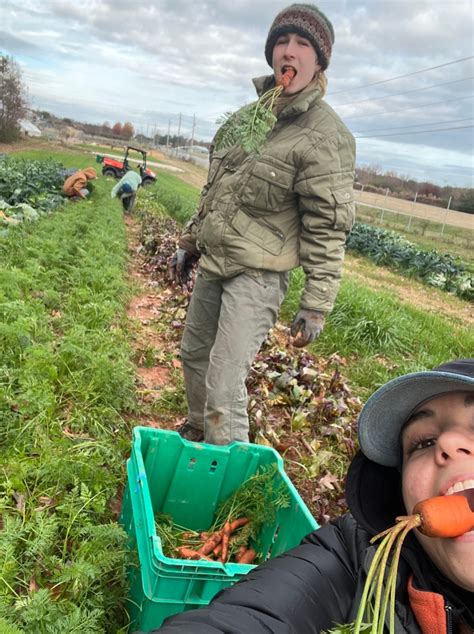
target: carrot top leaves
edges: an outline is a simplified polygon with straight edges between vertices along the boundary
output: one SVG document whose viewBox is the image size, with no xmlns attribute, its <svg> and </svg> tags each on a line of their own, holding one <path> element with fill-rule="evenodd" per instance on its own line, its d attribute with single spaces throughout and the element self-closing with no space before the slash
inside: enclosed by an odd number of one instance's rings
<svg viewBox="0 0 474 634">
<path fill-rule="evenodd" d="M 196 558 L 195 554 L 201 554 L 205 558 L 217 549 L 221 560 L 226 562 L 237 554 L 242 546 L 249 551 L 248 544 L 257 540 L 264 525 L 274 523 L 278 509 L 289 506 L 290 500 L 288 492 L 283 482 L 277 477 L 278 469 L 277 464 L 262 467 L 252 476 L 238 487 L 235 492 L 222 502 L 217 508 L 212 525 L 206 532 L 196 531 L 174 524 L 171 516 L 160 513 L 155 513 L 155 524 L 157 535 L 161 540 L 163 553 L 172 557 L 177 553 L 183 554 L 183 546 L 190 558 Z"/>
<path fill-rule="evenodd" d="M 240 144 L 243 149 L 250 154 L 259 152 L 269 133 L 275 125 L 277 118 L 273 112 L 273 108 L 278 97 L 288 86 L 295 74 L 294 69 L 288 68 L 280 79 L 277 85 L 267 91 L 256 101 L 244 106 L 234 113 L 228 112 L 216 121 L 220 127 L 213 142 L 216 151 Z"/>
</svg>

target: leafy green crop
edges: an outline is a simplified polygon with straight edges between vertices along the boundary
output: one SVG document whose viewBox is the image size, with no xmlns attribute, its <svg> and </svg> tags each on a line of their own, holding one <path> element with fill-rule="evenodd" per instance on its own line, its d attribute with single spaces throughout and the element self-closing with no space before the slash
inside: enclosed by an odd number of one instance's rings
<svg viewBox="0 0 474 634">
<path fill-rule="evenodd" d="M 447 291 L 467 300 L 474 300 L 474 280 L 472 276 L 467 270 L 463 262 L 449 255 L 441 255 L 434 250 L 426 251 L 420 249 L 396 233 L 362 223 L 356 223 L 348 241 L 348 248 L 366 256 L 377 264 L 393 267 L 421 280 L 430 285 Z"/>
<path fill-rule="evenodd" d="M 65 201 L 61 193 L 61 188 L 64 181 L 64 168 L 58 161 L 30 161 L 20 158 L 8 157 L 0 162 L 0 225 L 12 226 L 24 221 L 35 221 L 43 214 L 52 212 Z"/>
</svg>

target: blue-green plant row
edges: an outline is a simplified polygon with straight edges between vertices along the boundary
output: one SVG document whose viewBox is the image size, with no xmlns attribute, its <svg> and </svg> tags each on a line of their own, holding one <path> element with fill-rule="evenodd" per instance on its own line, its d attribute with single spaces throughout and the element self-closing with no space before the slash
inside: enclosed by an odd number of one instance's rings
<svg viewBox="0 0 474 634">
<path fill-rule="evenodd" d="M 40 216 L 53 211 L 63 204 L 65 199 L 61 194 L 61 188 L 65 178 L 66 170 L 57 160 L 40 160 L 32 161 L 21 158 L 7 156 L 0 161 L 0 228 L 4 233 L 8 226 L 15 225 L 23 221 L 36 221 Z"/>
<path fill-rule="evenodd" d="M 434 250 L 427 251 L 419 248 L 395 232 L 376 227 L 363 223 L 356 223 L 348 241 L 348 248 L 365 256 L 377 264 L 387 266 L 423 281 L 427 284 L 447 291 L 467 300 L 474 300 L 474 279 L 462 261 L 447 254 L 443 255 Z"/>
</svg>

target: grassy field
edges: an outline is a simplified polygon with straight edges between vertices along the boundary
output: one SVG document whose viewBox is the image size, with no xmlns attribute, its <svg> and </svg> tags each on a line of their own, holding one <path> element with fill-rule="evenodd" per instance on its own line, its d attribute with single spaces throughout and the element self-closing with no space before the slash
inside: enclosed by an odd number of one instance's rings
<svg viewBox="0 0 474 634">
<path fill-rule="evenodd" d="M 2 618 L 19 628 L 10 631 L 34 634 L 52 632 L 121 632 L 128 620 L 122 602 L 127 593 L 125 571 L 125 532 L 116 524 L 118 491 L 124 480 L 125 457 L 129 451 L 130 427 L 123 415 L 135 408 L 134 381 L 124 310 L 131 290 L 126 284 L 127 246 L 120 205 L 110 199 L 110 183 L 100 178 L 89 201 L 68 205 L 35 223 L 24 223 L 0 241 L 0 414 L 2 421 L 0 439 L 2 474 L 0 481 L 0 511 L 2 527 L 0 534 L 0 631 L 8 631 Z M 57 153 L 53 156 L 69 166 L 83 167 L 90 162 L 81 156 Z M 33 153 L 30 158 L 45 158 L 45 154 Z"/>
<path fill-rule="evenodd" d="M 119 202 L 110 198 L 111 181 L 98 177 L 90 200 L 66 206 L 34 223 L 25 223 L 12 229 L 0 243 L 0 455 L 3 473 L 0 482 L 0 576 L 3 586 L 0 596 L 0 631 L 29 634 L 64 632 L 117 634 L 126 630 L 128 618 L 123 604 L 127 593 L 125 535 L 116 522 L 133 424 L 140 422 L 133 344 L 138 333 L 126 315 L 127 304 L 137 289 L 137 280 L 128 276 L 130 261 L 126 230 Z M 309 348 L 319 359 L 338 352 L 348 362 L 343 371 L 352 392 L 363 399 L 384 381 L 402 372 L 429 367 L 453 357 L 473 355 L 474 343 L 472 305 L 449 294 L 423 285 L 350 254 L 336 306 L 320 339 Z M 182 223 L 196 207 L 199 191 L 172 174 L 161 173 L 156 185 L 139 192 L 138 207 L 158 203 Z M 143 366 L 151 366 L 162 356 L 170 367 L 169 381 L 149 410 L 172 421 L 185 412 L 181 373 L 168 350 L 158 351 L 151 344 L 141 356 Z M 56 149 L 27 150 L 20 155 L 30 159 L 55 158 L 68 167 L 99 167 L 89 153 Z M 296 311 L 304 279 L 301 270 L 295 270 L 281 313 L 282 322 L 288 324 Z M 161 325 L 169 330 L 169 319 Z"/>
<path fill-rule="evenodd" d="M 469 356 L 474 348 L 472 305 L 445 292 L 432 288 L 427 288 L 413 280 L 372 264 L 363 258 L 348 255 L 340 292 L 334 310 L 320 339 L 309 347 L 317 354 L 326 355 L 336 352 L 348 359 L 346 373 L 354 388 L 364 397 L 385 381 L 401 373 L 433 366 L 451 358 Z M 174 202 L 169 211 L 181 223 L 189 216 L 199 191 L 181 183 L 179 177 L 173 176 L 166 180 L 162 180 L 159 200 L 166 206 L 167 196 Z M 290 287 L 281 312 L 281 319 L 288 324 L 297 309 L 305 275 L 298 269 L 292 275 Z M 423 247 L 450 253 L 449 242 L 423 237 Z M 459 255 L 464 255 L 469 266 L 473 265 L 471 253 L 460 246 Z M 364 275 L 360 274 L 361 265 L 353 266 L 354 262 L 364 262 Z M 391 283 L 384 289 L 388 275 Z M 462 237 L 463 230 L 457 230 Z"/>
<path fill-rule="evenodd" d="M 474 349 L 471 322 L 462 316 L 469 314 L 469 305 L 441 291 L 432 288 L 430 297 L 435 298 L 436 309 L 426 310 L 425 300 L 419 284 L 404 277 L 391 274 L 399 287 L 411 289 L 411 298 L 398 298 L 396 293 L 365 284 L 346 267 L 338 301 L 322 337 L 314 346 L 315 351 L 322 354 L 337 352 L 351 359 L 348 370 L 349 378 L 366 393 L 387 379 L 402 371 L 431 366 L 450 357 L 468 355 Z M 442 253 L 452 253 L 461 257 L 470 268 L 474 266 L 471 252 L 467 244 L 469 238 L 463 230 L 448 227 L 443 237 L 432 235 L 426 228 L 422 236 L 401 231 L 408 218 L 399 214 L 385 214 L 384 224 L 397 229 L 410 240 L 426 249 L 436 249 Z M 162 172 L 150 196 L 159 200 L 181 224 L 194 212 L 200 191 L 176 175 Z M 94 165 L 92 157 L 76 149 L 51 152 L 22 152 L 22 156 L 29 158 L 51 156 L 69 166 L 83 167 Z M 282 319 L 289 321 L 297 305 L 303 282 L 301 270 L 293 274 L 290 289 L 282 310 Z M 359 219 L 376 223 L 380 212 L 372 213 L 364 207 Z M 387 269 L 372 267 L 372 278 L 377 278 L 377 271 L 387 273 Z M 417 231 L 415 220 L 410 229 Z M 142 196 L 149 196 L 151 192 L 144 192 Z"/>
</svg>

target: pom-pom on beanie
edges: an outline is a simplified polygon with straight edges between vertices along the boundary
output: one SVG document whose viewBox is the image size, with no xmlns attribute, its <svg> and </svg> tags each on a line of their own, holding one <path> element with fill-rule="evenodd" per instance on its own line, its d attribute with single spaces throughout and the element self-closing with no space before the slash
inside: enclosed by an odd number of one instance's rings
<svg viewBox="0 0 474 634">
<path fill-rule="evenodd" d="M 323 71 L 328 67 L 333 43 L 335 38 L 332 24 L 328 19 L 315 5 L 307 4 L 293 4 L 284 9 L 277 15 L 272 24 L 269 31 L 265 47 L 265 56 L 268 63 L 272 68 L 272 59 L 273 49 L 278 37 L 287 33 L 296 33 L 308 39 L 313 46 L 317 54 L 319 63 Z"/>
</svg>

